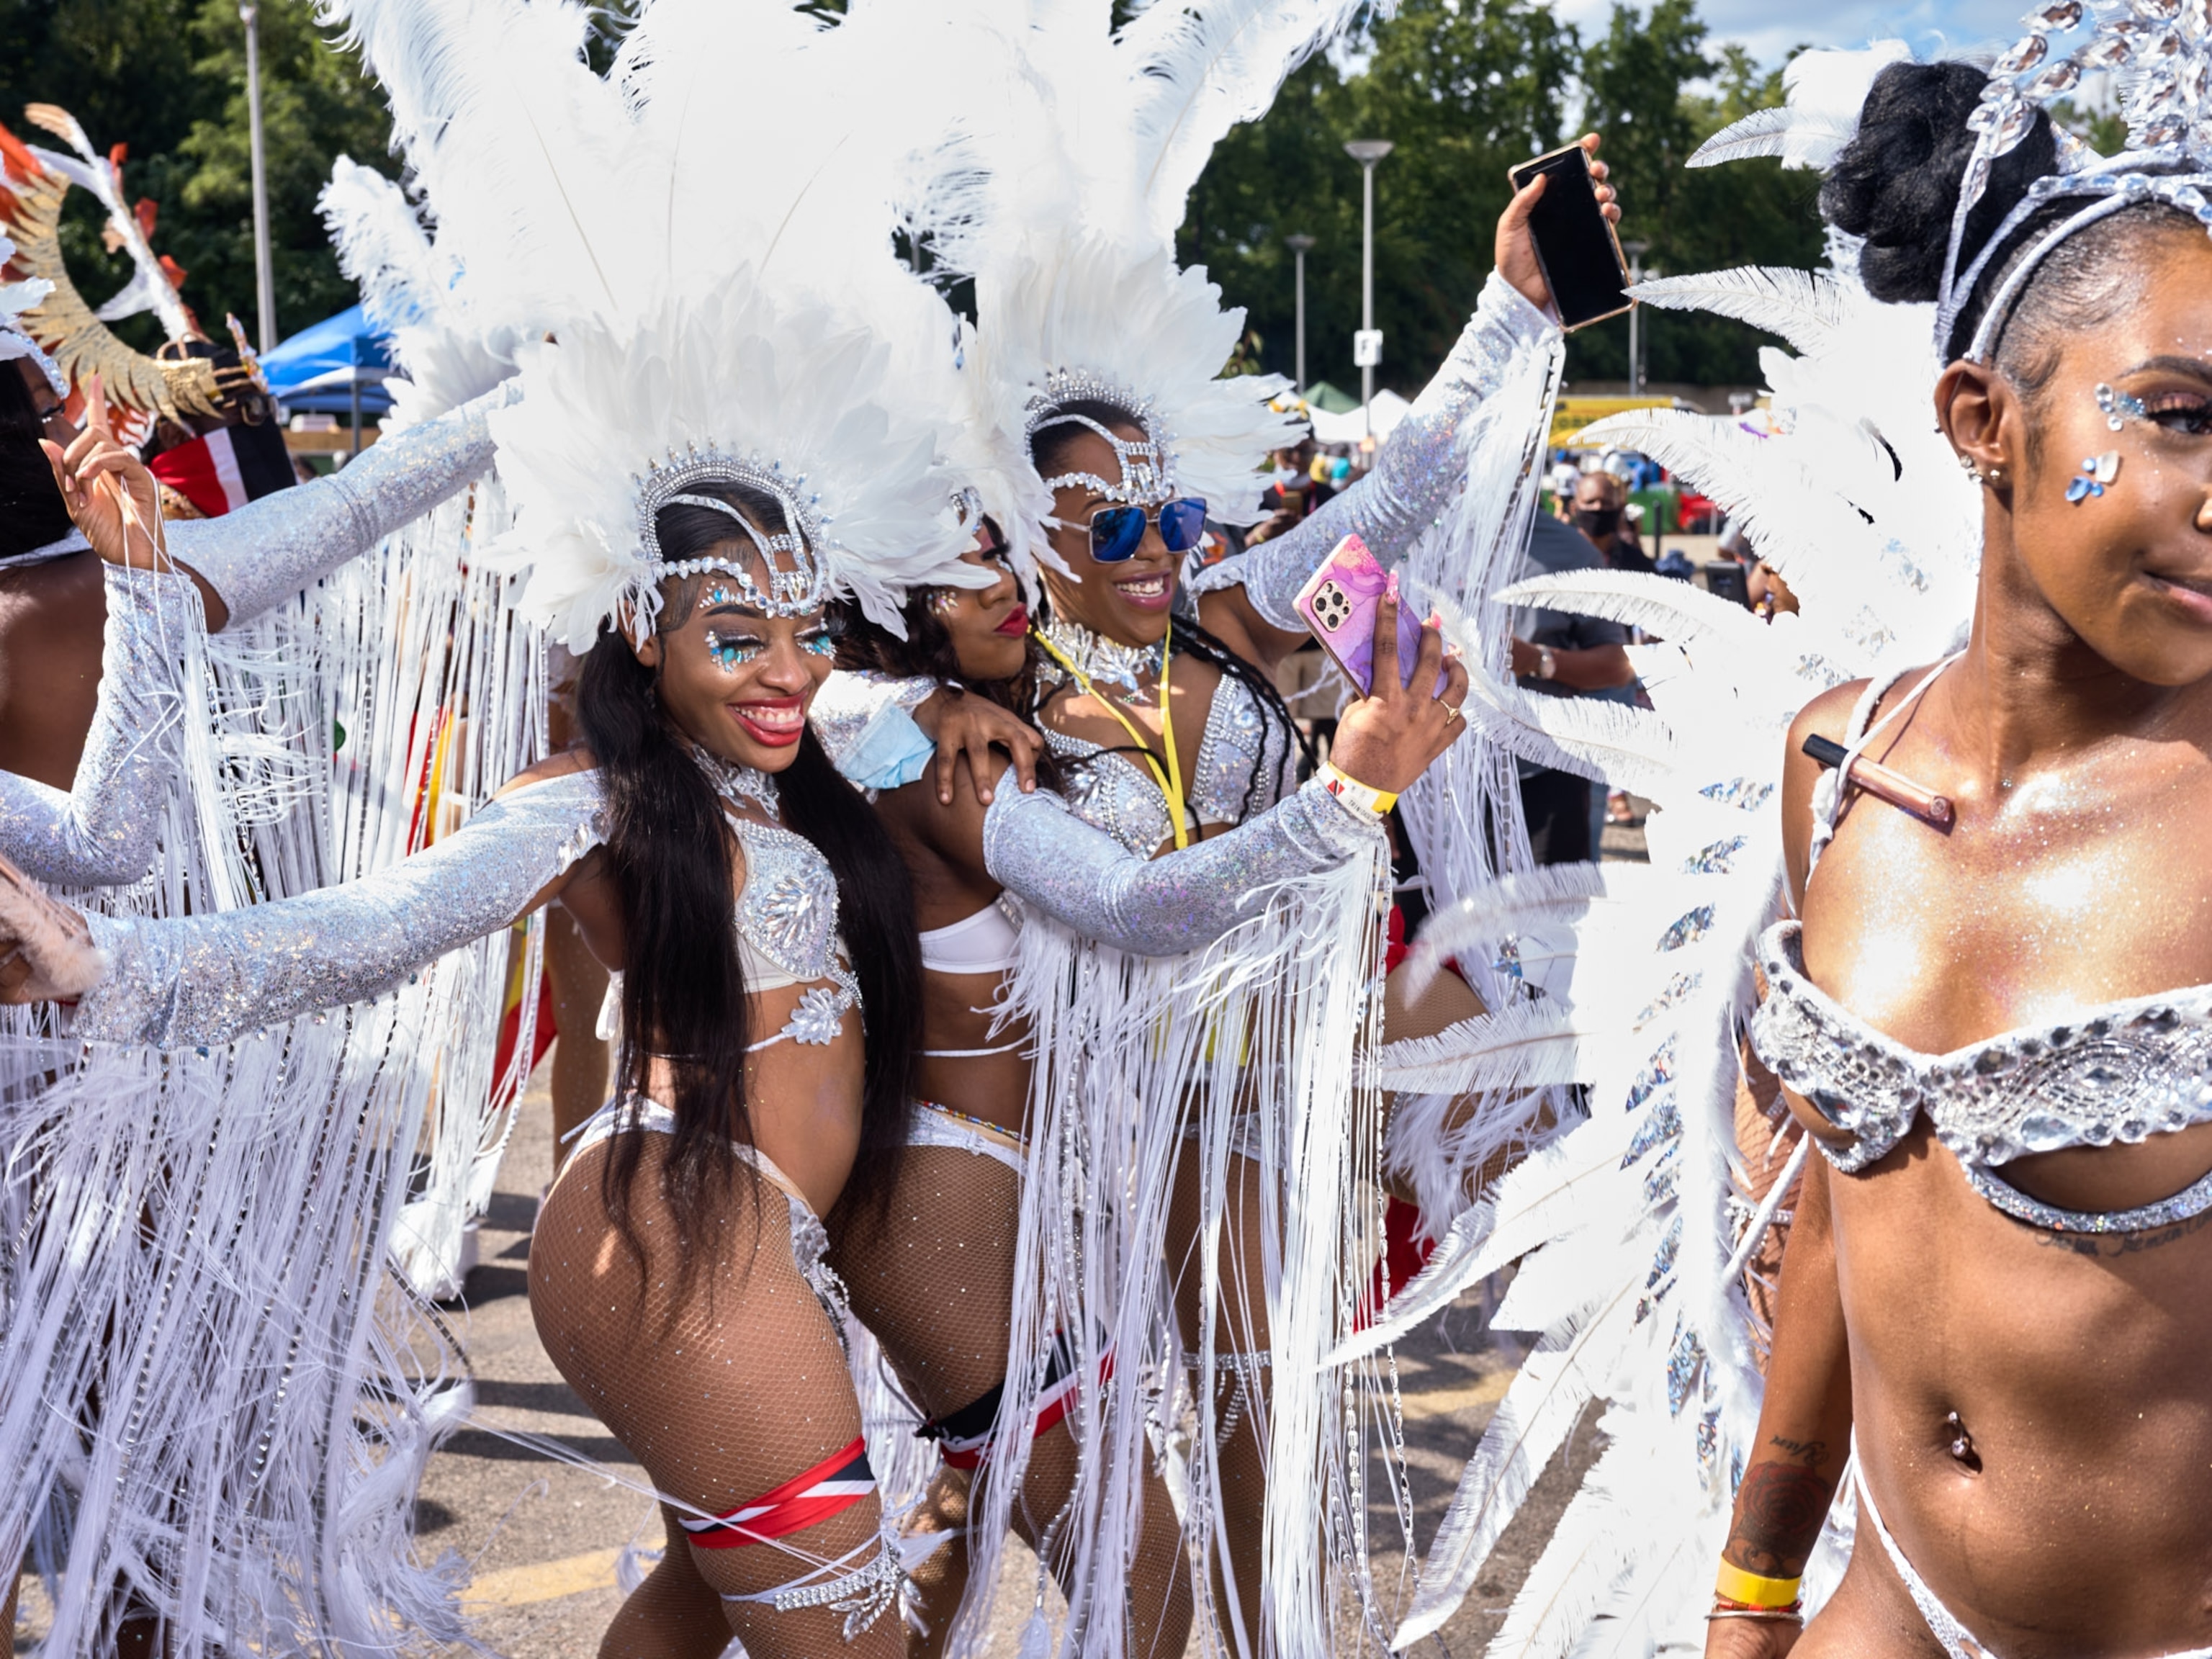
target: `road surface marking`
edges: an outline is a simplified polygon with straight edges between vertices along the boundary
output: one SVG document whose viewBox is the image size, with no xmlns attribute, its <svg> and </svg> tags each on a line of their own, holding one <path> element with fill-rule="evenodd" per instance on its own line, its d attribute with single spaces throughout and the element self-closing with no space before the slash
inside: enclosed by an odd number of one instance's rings
<svg viewBox="0 0 2212 1659">
<path fill-rule="evenodd" d="M 616 1588 L 616 1565 L 622 1550 L 609 1548 L 538 1564 L 496 1571 L 478 1576 L 462 1594 L 464 1604 L 517 1606 L 557 1599 L 590 1590 Z"/>
</svg>

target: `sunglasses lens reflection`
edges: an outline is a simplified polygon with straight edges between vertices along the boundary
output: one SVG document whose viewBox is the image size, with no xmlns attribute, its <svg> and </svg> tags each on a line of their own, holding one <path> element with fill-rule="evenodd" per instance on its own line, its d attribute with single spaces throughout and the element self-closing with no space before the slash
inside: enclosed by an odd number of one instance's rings
<svg viewBox="0 0 2212 1659">
<path fill-rule="evenodd" d="M 1132 558 L 1144 538 L 1146 521 L 1141 509 L 1121 505 L 1101 509 L 1091 520 L 1091 556 L 1101 562 L 1118 562 Z"/>
<path fill-rule="evenodd" d="M 1181 498 L 1164 504 L 1159 512 L 1163 539 L 1170 551 L 1178 553 L 1187 552 L 1198 546 L 1202 539 L 1206 503 L 1200 498 Z"/>
</svg>

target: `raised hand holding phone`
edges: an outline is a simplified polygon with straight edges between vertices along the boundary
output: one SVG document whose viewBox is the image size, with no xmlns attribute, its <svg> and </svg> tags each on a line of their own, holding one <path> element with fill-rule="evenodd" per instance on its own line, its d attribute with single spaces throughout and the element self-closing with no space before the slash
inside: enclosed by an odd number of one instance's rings
<svg viewBox="0 0 2212 1659">
<path fill-rule="evenodd" d="M 1554 313 L 1568 331 L 1627 308 L 1620 291 L 1627 277 L 1613 230 L 1621 215 L 1605 162 L 1594 159 L 1601 140 L 1593 132 L 1565 148 L 1510 168 L 1508 179 L 1516 194 L 1498 222 L 1494 258 L 1500 275 L 1534 305 Z"/>
<path fill-rule="evenodd" d="M 1410 786 L 1466 730 L 1460 709 L 1468 690 L 1468 673 L 1455 652 L 1447 652 L 1440 630 L 1431 623 L 1411 626 L 1412 651 L 1401 653 L 1407 631 L 1395 580 L 1375 599 L 1368 652 L 1372 674 L 1366 694 L 1346 705 L 1340 717 L 1329 761 L 1342 775 L 1374 791 L 1394 796 Z"/>
</svg>

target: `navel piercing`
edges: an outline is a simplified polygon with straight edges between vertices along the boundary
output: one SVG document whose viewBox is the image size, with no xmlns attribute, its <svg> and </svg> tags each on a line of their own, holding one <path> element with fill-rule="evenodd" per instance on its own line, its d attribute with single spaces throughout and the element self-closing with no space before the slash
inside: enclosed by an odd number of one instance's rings
<svg viewBox="0 0 2212 1659">
<path fill-rule="evenodd" d="M 2107 384 L 2100 383 L 2093 392 L 2099 408 L 2105 415 L 2108 429 L 2116 432 L 2122 430 L 2127 418 L 2148 419 L 2147 409 L 2140 398 L 2119 391 Z"/>
<path fill-rule="evenodd" d="M 2066 500 L 2077 506 L 2091 495 L 2102 496 L 2107 485 L 2116 478 L 2121 459 L 2118 452 L 2109 451 L 2099 456 L 2086 458 L 2081 464 L 2081 471 L 2070 481 L 2066 489 Z"/>
</svg>

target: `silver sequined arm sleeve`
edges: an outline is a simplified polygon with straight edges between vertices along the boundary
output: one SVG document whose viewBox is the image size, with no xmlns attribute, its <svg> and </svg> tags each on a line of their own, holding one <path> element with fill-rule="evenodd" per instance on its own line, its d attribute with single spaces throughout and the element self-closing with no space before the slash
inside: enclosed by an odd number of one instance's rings
<svg viewBox="0 0 2212 1659">
<path fill-rule="evenodd" d="M 174 1048 L 222 1042 L 306 1012 L 377 997 L 437 957 L 509 924 L 536 894 L 599 842 L 601 794 L 595 773 L 579 773 L 542 781 L 489 804 L 457 832 L 410 859 L 360 879 L 283 901 L 216 914 L 172 919 L 87 917 L 94 943 L 107 960 L 105 977 L 78 1004 L 71 1030 L 77 1038 Z"/>
<path fill-rule="evenodd" d="M 205 629 L 198 594 L 189 576 L 104 567 L 106 615 L 98 703 L 70 793 L 10 774 L 0 773 L 0 849 L 36 880 L 75 887 L 119 886 L 143 878 L 155 863 L 162 806 L 176 769 L 183 665 L 191 636 Z"/>
<path fill-rule="evenodd" d="M 846 770 L 872 727 L 893 716 L 894 712 L 908 714 L 938 690 L 938 682 L 927 676 L 897 678 L 869 671 L 832 671 L 809 706 L 808 720 L 835 764 Z"/>
<path fill-rule="evenodd" d="M 485 416 L 514 395 L 505 385 L 436 419 L 379 441 L 332 476 L 270 495 L 217 519 L 170 523 L 166 532 L 170 552 L 209 582 L 223 599 L 233 627 L 265 612 L 447 499 L 490 469 L 496 452 Z"/>
<path fill-rule="evenodd" d="M 1257 913 L 1267 889 L 1279 882 L 1322 872 L 1382 843 L 1382 819 L 1331 794 L 1316 781 L 1234 830 L 1158 859 L 1141 859 L 1076 814 L 1048 791 L 1000 790 L 985 813 L 985 867 L 1006 889 L 1088 938 L 1138 954 L 1164 957 L 1199 950 Z"/>
<path fill-rule="evenodd" d="M 1493 270 L 1487 281 L 1476 311 L 1443 364 L 1382 446 L 1375 469 L 1284 535 L 1194 574 L 1187 585 L 1194 595 L 1242 584 L 1259 615 L 1272 626 L 1293 633 L 1307 629 L 1291 605 L 1313 573 L 1345 535 L 1357 532 L 1384 566 L 1393 565 L 1413 539 L 1442 514 L 1465 476 L 1456 440 L 1466 416 L 1504 383 L 1509 365 L 1525 349 L 1547 343 L 1558 335 L 1558 325 Z"/>
</svg>

